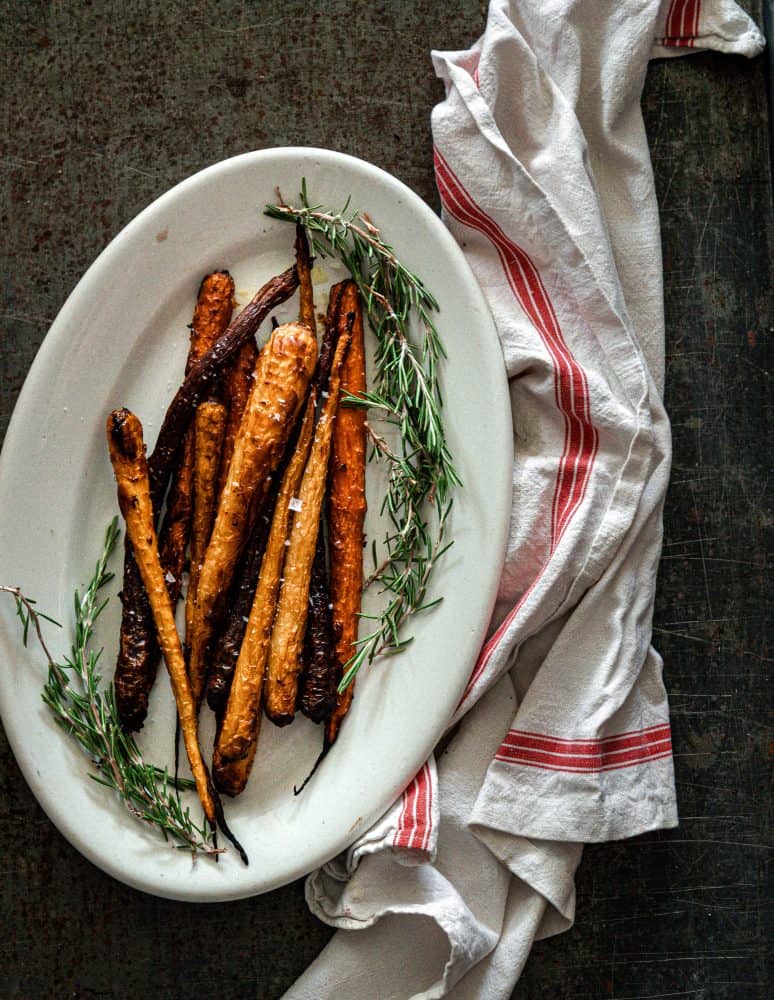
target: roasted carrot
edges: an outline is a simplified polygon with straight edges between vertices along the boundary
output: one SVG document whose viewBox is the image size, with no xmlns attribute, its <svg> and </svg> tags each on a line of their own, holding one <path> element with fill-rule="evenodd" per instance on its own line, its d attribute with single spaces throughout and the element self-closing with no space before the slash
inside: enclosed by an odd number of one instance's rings
<svg viewBox="0 0 774 1000">
<path fill-rule="evenodd" d="M 270 477 L 278 465 L 304 399 L 317 357 L 317 342 L 308 327 L 293 323 L 277 327 L 259 356 L 253 385 L 235 445 L 226 483 L 220 499 L 211 538 L 204 559 L 198 585 L 189 668 L 192 690 L 197 703 L 201 700 L 205 680 L 207 648 L 233 579 L 237 564 L 248 535 L 250 508 L 265 497 Z"/>
<path fill-rule="evenodd" d="M 122 595 L 123 608 L 119 652 L 114 679 L 117 709 L 124 726 L 131 730 L 141 727 L 147 713 L 148 697 L 155 679 L 159 653 L 150 606 L 142 587 L 138 571 L 127 547 Z M 165 517 L 159 536 L 160 556 L 173 608 L 179 596 L 191 524 L 192 508 L 194 450 L 193 436 L 189 429 L 185 436 L 181 454 L 172 478 Z M 191 326 L 191 335 L 185 371 L 187 375 L 195 363 L 211 348 L 228 326 L 233 306 L 234 281 L 228 271 L 218 271 L 206 276 L 200 286 Z"/>
<path fill-rule="evenodd" d="M 326 486 L 328 461 L 333 427 L 339 398 L 341 368 L 349 345 L 350 333 L 346 331 L 339 336 L 333 362 L 328 391 L 319 420 L 298 497 L 300 509 L 293 520 L 283 573 L 283 579 L 271 641 L 266 676 L 266 713 L 278 726 L 287 724 L 293 719 L 296 703 L 299 669 L 307 616 L 310 579 L 320 521 L 320 513 Z"/>
<path fill-rule="evenodd" d="M 188 592 L 186 598 L 186 645 L 190 647 L 194 608 L 201 565 L 211 533 L 216 503 L 217 478 L 222 440 L 225 428 L 227 412 L 225 405 L 213 400 L 198 405 L 194 423 L 195 456 L 193 474 L 193 491 L 194 497 L 190 544 L 190 564 Z"/>
<path fill-rule="evenodd" d="M 309 606 L 303 651 L 298 704 L 302 712 L 316 723 L 326 720 L 336 706 L 337 698 L 336 690 L 341 676 L 341 671 L 336 652 L 332 618 L 324 525 L 326 504 L 324 500 L 310 582 Z M 331 288 L 328 307 L 315 382 L 321 392 L 326 391 L 338 333 L 340 297 L 346 282 L 341 282 Z M 346 327 L 347 318 L 343 317 L 343 323 Z"/>
<path fill-rule="evenodd" d="M 342 668 L 356 651 L 363 579 L 363 531 L 366 508 L 365 485 L 366 445 L 365 410 L 341 404 L 334 429 L 330 465 L 330 487 L 328 505 L 328 530 L 330 561 L 330 589 L 337 654 Z M 364 331 L 360 296 L 355 282 L 348 282 L 342 294 L 340 305 L 341 315 L 353 315 L 350 347 L 342 373 L 342 391 L 356 396 L 366 390 Z M 338 696 L 336 708 L 326 723 L 325 742 L 326 748 L 334 742 L 353 698 L 353 682 Z"/>
<path fill-rule="evenodd" d="M 117 484 L 119 506 L 126 522 L 127 533 L 131 541 L 136 560 L 151 606 L 160 646 L 167 666 L 180 720 L 186 750 L 200 800 L 207 818 L 214 827 L 217 823 L 216 796 L 198 742 L 198 719 L 187 676 L 181 644 L 176 630 L 173 607 L 168 594 L 159 555 L 141 425 L 139 420 L 129 410 L 115 410 L 108 416 L 107 427 L 108 446 Z"/>
<path fill-rule="evenodd" d="M 207 678 L 206 699 L 211 709 L 221 717 L 226 707 L 235 667 L 245 634 L 248 618 L 254 597 L 275 505 L 277 490 L 273 489 L 258 514 L 255 525 L 244 551 L 229 599 L 228 606 L 221 628 L 213 640 Z"/>
<path fill-rule="evenodd" d="M 207 275 L 202 281 L 199 289 L 192 323 L 186 376 L 194 366 L 214 345 L 228 327 L 231 320 L 234 304 L 234 281 L 228 270 L 221 270 Z"/>
<path fill-rule="evenodd" d="M 168 495 L 166 512 L 159 531 L 159 541 L 160 557 L 171 597 L 174 607 L 179 596 L 189 539 L 193 506 L 193 487 L 194 441 L 193 435 L 189 432 L 185 437 L 181 451 L 179 462 L 173 473 Z M 148 627 L 153 630 L 152 617 L 148 622 Z"/>
<path fill-rule="evenodd" d="M 348 281 L 342 281 L 330 287 L 328 307 L 324 327 L 317 372 L 315 377 L 317 386 L 323 391 L 330 376 L 331 367 L 339 331 L 338 326 L 340 315 L 340 307 L 341 296 Z M 344 315 L 342 328 L 346 327 L 347 319 Z"/>
<path fill-rule="evenodd" d="M 250 745 L 247 755 L 242 759 L 225 761 L 220 757 L 217 746 L 217 737 L 213 755 L 213 776 L 217 789 L 222 793 L 234 797 L 240 794 L 246 786 L 255 758 L 257 747 L 257 729 L 255 738 Z M 257 720 L 257 725 L 260 725 L 260 713 Z"/>
<path fill-rule="evenodd" d="M 254 338 L 250 337 L 241 347 L 224 375 L 222 397 L 228 408 L 228 415 L 222 444 L 217 493 L 219 497 L 225 484 L 233 448 L 252 384 L 258 351 Z"/>
<path fill-rule="evenodd" d="M 258 736 L 263 680 L 277 603 L 277 596 L 286 556 L 289 527 L 294 518 L 293 511 L 309 453 L 314 428 L 315 396 L 313 391 L 309 397 L 303 422 L 296 447 L 283 475 L 257 586 L 235 671 L 227 706 L 216 744 L 216 754 L 213 761 L 213 772 L 217 783 L 221 763 L 245 757 Z"/>
<path fill-rule="evenodd" d="M 114 676 L 114 685 L 117 711 L 123 727 L 129 732 L 141 729 L 147 716 L 149 695 L 156 677 L 159 651 L 154 628 L 148 628 L 148 621 L 153 618 L 140 573 L 131 550 L 131 544 L 127 536 L 125 540 L 122 588 L 119 595 L 122 606 L 122 618 L 119 641 L 119 649 Z"/>
<path fill-rule="evenodd" d="M 302 712 L 314 722 L 323 722 L 328 718 L 337 705 L 337 687 L 341 677 L 341 670 L 336 651 L 324 539 L 321 523 L 311 574 L 306 632 L 303 653 L 303 671 L 300 682 L 299 706 Z"/>
<path fill-rule="evenodd" d="M 305 230 L 301 224 L 297 222 L 295 242 L 296 266 L 299 282 L 299 323 L 306 325 L 316 334 L 316 322 L 311 273 L 312 261 L 310 256 L 308 242 Z"/>
<path fill-rule="evenodd" d="M 275 507 L 278 489 L 273 489 L 266 503 L 258 514 L 248 548 L 244 556 L 224 627 L 216 644 L 207 681 L 207 702 L 216 714 L 218 722 L 213 755 L 212 775 L 218 792 L 234 797 L 245 789 L 254 759 L 257 745 L 257 739 L 244 759 L 226 762 L 221 759 L 216 749 L 238 657 L 242 646 Z"/>
</svg>

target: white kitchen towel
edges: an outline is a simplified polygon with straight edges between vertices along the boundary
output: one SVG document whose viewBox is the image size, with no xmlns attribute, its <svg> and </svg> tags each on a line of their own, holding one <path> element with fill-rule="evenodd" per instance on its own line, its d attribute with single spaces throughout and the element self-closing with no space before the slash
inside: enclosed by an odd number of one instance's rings
<svg viewBox="0 0 774 1000">
<path fill-rule="evenodd" d="M 710 47 L 755 56 L 763 40 L 747 16 L 727 0 L 491 0 L 485 34 L 469 51 L 432 54 L 447 97 L 432 113 L 436 176 L 445 221 L 463 248 L 495 316 L 510 385 L 514 426 L 513 508 L 507 558 L 489 635 L 451 725 L 452 739 L 437 765 L 431 759 L 385 816 L 350 850 L 309 877 L 306 896 L 312 912 L 341 930 L 288 994 L 287 998 L 508 998 L 535 939 L 568 928 L 574 917 L 574 876 L 583 844 L 625 837 L 677 824 L 667 700 L 658 655 L 649 644 L 670 454 L 670 433 L 663 405 L 664 334 L 658 212 L 639 101 L 650 56 Z"/>
</svg>

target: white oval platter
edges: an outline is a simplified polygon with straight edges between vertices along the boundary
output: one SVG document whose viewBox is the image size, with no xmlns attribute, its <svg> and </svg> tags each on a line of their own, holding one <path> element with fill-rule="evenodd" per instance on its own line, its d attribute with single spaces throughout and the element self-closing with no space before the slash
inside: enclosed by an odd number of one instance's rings
<svg viewBox="0 0 774 1000">
<path fill-rule="evenodd" d="M 455 543 L 437 567 L 430 597 L 443 596 L 443 603 L 408 623 L 414 642 L 399 656 L 375 663 L 360 675 L 353 707 L 335 747 L 301 796 L 292 794 L 320 750 L 320 729 L 302 717 L 281 731 L 264 722 L 256 763 L 246 793 L 225 805 L 228 821 L 251 858 L 246 868 L 231 849 L 217 864 L 174 849 L 133 819 L 109 791 L 88 779 L 89 761 L 58 728 L 39 697 L 45 676 L 43 656 L 33 640 L 23 649 L 12 600 L 0 594 L 0 710 L 8 738 L 31 790 L 62 834 L 91 861 L 124 883 L 154 894 L 188 901 L 219 901 L 256 895 L 303 875 L 341 851 L 380 816 L 416 773 L 451 718 L 484 638 L 502 567 L 510 507 L 512 440 L 507 386 L 499 343 L 488 308 L 460 248 L 431 209 L 398 179 L 363 161 L 321 148 L 287 148 L 248 153 L 216 164 L 175 186 L 136 217 L 106 248 L 77 285 L 46 336 L 18 400 L 0 458 L 0 583 L 18 585 L 66 628 L 46 630 L 57 654 L 66 652 L 72 632 L 72 592 L 90 579 L 105 527 L 118 508 L 104 438 L 105 415 L 124 404 L 141 416 L 150 446 L 183 370 L 191 314 L 200 279 L 210 270 L 226 267 L 234 274 L 238 300 L 244 302 L 266 279 L 291 263 L 293 228 L 261 214 L 278 186 L 291 202 L 305 177 L 311 199 L 334 208 L 350 204 L 368 212 L 402 260 L 420 276 L 439 301 L 438 325 L 449 357 L 442 367 L 445 428 L 463 487 L 457 490 L 448 534 Z M 146 758 L 161 765 L 171 763 L 175 708 L 163 665 L 151 697 L 150 718 L 138 739 Z M 105 647 L 102 671 L 109 679 L 117 647 L 121 545 L 110 564 L 118 572 L 96 640 Z M 379 477 L 372 477 L 367 532 L 378 533 Z M 211 746 L 212 720 L 204 719 L 201 744 Z M 280 320 L 294 316 L 295 301 L 278 310 Z M 343 274 L 323 261 L 329 281 Z"/>
</svg>

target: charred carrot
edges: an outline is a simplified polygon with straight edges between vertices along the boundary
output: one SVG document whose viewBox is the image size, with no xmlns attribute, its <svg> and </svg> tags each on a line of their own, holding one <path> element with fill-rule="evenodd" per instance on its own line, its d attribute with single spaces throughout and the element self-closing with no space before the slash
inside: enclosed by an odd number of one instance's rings
<svg viewBox="0 0 774 1000">
<path fill-rule="evenodd" d="M 326 504 L 324 500 L 310 582 L 309 606 L 303 652 L 303 663 L 299 686 L 299 707 L 304 714 L 315 722 L 322 722 L 328 718 L 336 705 L 338 684 L 341 676 L 341 670 L 336 653 L 333 629 L 325 534 L 325 512 Z M 324 332 L 316 376 L 316 383 L 320 391 L 327 391 L 331 365 L 338 335 L 338 325 L 340 317 L 339 302 L 346 282 L 340 282 L 331 288 Z M 347 318 L 343 317 L 343 325 L 346 329 Z"/>
</svg>

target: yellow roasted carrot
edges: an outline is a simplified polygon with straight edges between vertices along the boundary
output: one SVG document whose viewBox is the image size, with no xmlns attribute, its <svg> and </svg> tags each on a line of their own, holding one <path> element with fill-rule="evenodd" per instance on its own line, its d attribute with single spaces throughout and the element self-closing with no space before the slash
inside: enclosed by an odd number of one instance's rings
<svg viewBox="0 0 774 1000">
<path fill-rule="evenodd" d="M 286 543 L 293 514 L 293 501 L 297 494 L 306 465 L 314 427 L 315 394 L 311 393 L 307 404 L 306 411 L 296 447 L 284 473 L 261 566 L 260 575 L 238 659 L 225 713 L 219 730 L 213 761 L 213 773 L 219 788 L 221 783 L 219 776 L 228 762 L 246 757 L 257 740 L 260 717 L 263 679 L 276 609 L 277 596 L 287 549 Z"/>
<path fill-rule="evenodd" d="M 215 793 L 199 747 L 197 708 L 190 689 L 182 648 L 175 624 L 174 614 L 159 556 L 141 424 L 137 417 L 127 409 L 113 411 L 108 417 L 107 426 L 108 446 L 117 484 L 119 506 L 126 522 L 127 534 L 131 542 L 138 568 L 150 602 L 158 640 L 169 674 L 187 754 L 197 791 L 207 819 L 215 827 L 217 819 Z"/>
</svg>

